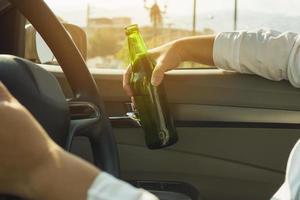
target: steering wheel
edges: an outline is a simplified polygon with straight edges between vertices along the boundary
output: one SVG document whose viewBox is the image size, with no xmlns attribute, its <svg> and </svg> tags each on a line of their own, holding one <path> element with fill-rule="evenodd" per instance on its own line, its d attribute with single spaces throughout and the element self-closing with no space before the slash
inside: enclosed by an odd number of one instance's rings
<svg viewBox="0 0 300 200">
<path fill-rule="evenodd" d="M 62 25 L 47 5 L 41 0 L 9 0 L 9 2 L 19 10 L 31 23 L 40 34 L 51 49 L 61 67 L 74 95 L 73 99 L 67 102 L 62 94 L 61 89 L 56 79 L 51 74 L 32 63 L 20 58 L 9 56 L 1 56 L 0 61 L 0 79 L 17 98 L 36 118 L 43 126 L 52 138 L 60 145 L 66 149 L 69 149 L 74 135 L 83 135 L 89 138 L 93 152 L 94 164 L 98 167 L 119 178 L 119 162 L 116 144 L 110 122 L 105 110 L 104 103 L 95 81 L 89 71 L 83 58 L 70 37 Z M 75 120 L 70 120 L 70 109 L 79 112 L 88 110 L 88 114 L 83 112 L 83 118 Z"/>
</svg>

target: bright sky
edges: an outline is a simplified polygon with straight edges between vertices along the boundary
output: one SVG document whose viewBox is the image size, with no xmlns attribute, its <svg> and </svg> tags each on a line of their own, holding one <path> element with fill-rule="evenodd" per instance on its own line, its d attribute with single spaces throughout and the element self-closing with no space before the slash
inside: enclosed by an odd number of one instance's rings
<svg viewBox="0 0 300 200">
<path fill-rule="evenodd" d="M 92 16 L 106 17 L 123 16 L 127 16 L 132 17 L 133 23 L 146 24 L 150 24 L 150 22 L 148 14 L 143 7 L 144 0 L 45 0 L 57 15 L 61 16 L 68 21 L 75 24 L 84 25 L 85 21 L 87 4 L 90 3 Z M 295 15 L 300 16 L 300 0 L 238 0 L 239 10 L 244 10 L 269 13 L 278 13 L 286 15 Z M 158 0 L 158 3 L 163 7 L 164 3 L 168 5 L 167 12 L 165 16 L 168 23 L 176 23 L 176 19 L 173 17 L 192 18 L 192 10 L 193 0 Z M 221 11 L 233 11 L 234 0 L 197 0 L 197 11 L 198 15 L 204 15 L 208 18 L 203 20 L 209 20 L 210 13 L 214 13 L 213 15 Z M 149 4 L 153 3 L 155 0 L 148 0 Z"/>
<path fill-rule="evenodd" d="M 129 7 L 139 9 L 143 7 L 143 0 L 87 0 L 65 0 L 61 1 L 55 0 L 45 0 L 48 4 L 52 8 L 56 10 L 62 10 L 66 9 L 70 10 L 74 8 L 76 9 L 85 7 L 87 3 L 89 3 L 97 7 L 101 7 L 110 9 L 125 8 Z M 299 13 L 300 5 L 300 0 L 238 0 L 239 5 L 241 9 L 258 10 L 269 12 L 271 12 L 275 10 L 284 12 L 287 11 L 291 12 L 293 14 Z M 229 9 L 233 7 L 234 0 L 197 0 L 198 8 L 199 12 L 200 11 L 208 10 L 206 11 L 216 10 Z M 184 13 L 191 9 L 193 0 L 158 0 L 158 3 L 161 4 L 167 3 L 169 7 L 169 12 Z M 153 0 L 148 0 L 149 3 L 153 2 Z"/>
</svg>

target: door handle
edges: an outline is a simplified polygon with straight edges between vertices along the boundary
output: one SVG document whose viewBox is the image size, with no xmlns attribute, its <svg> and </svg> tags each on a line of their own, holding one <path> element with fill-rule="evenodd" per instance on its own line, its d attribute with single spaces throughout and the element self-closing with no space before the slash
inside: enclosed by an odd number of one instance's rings
<svg viewBox="0 0 300 200">
<path fill-rule="evenodd" d="M 121 116 L 113 116 L 109 117 L 109 118 L 111 122 L 114 127 L 125 127 L 123 126 L 130 127 L 132 126 L 137 127 L 141 127 L 140 121 L 137 116 L 138 114 L 134 107 L 132 103 L 125 103 L 125 106 L 127 110 L 126 114 L 125 114 Z"/>
</svg>

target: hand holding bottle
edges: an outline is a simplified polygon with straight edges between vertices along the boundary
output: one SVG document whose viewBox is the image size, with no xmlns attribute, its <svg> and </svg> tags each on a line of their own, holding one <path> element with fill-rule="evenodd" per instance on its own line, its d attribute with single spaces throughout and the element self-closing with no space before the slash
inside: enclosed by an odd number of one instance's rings
<svg viewBox="0 0 300 200">
<path fill-rule="evenodd" d="M 148 54 L 152 59 L 156 60 L 156 65 L 152 74 L 152 76 L 151 81 L 152 85 L 157 86 L 161 83 L 164 77 L 164 73 L 179 66 L 179 65 L 182 61 L 181 54 L 180 56 L 180 51 L 179 42 L 178 41 L 175 41 L 171 42 L 153 49 L 148 50 Z M 132 71 L 131 70 L 131 66 L 129 65 L 126 70 L 123 76 L 123 87 L 126 92 L 128 96 L 133 96 L 129 83 Z"/>
<path fill-rule="evenodd" d="M 213 48 L 215 36 L 213 35 L 205 35 L 203 36 L 198 36 L 188 37 L 173 41 L 148 51 L 149 56 L 157 61 L 152 76 L 151 82 L 154 86 L 158 86 L 162 81 L 164 77 L 164 73 L 179 66 L 181 62 L 186 61 L 190 61 L 208 65 L 213 66 L 215 65 L 213 61 Z M 132 92 L 129 85 L 129 82 L 131 74 L 131 68 L 129 65 L 123 76 L 123 87 L 126 92 L 130 96 L 132 96 Z"/>
<path fill-rule="evenodd" d="M 125 28 L 125 33 L 127 37 L 128 46 L 131 64 L 130 69 L 125 75 L 128 76 L 123 80 L 126 80 L 124 86 L 128 83 L 129 95 L 133 96 L 136 109 L 138 113 L 138 118 L 145 134 L 145 144 L 151 149 L 157 149 L 169 146 L 177 142 L 178 138 L 171 114 L 169 108 L 163 84 L 159 85 L 163 78 L 165 71 L 171 68 L 176 64 L 181 62 L 172 62 L 177 59 L 170 59 L 167 61 L 161 52 L 163 52 L 161 48 L 152 51 L 151 57 L 149 55 L 148 50 L 139 30 L 137 25 L 131 25 Z M 153 61 L 156 55 L 158 57 L 157 64 Z M 173 53 L 169 55 L 175 55 Z M 154 76 L 152 76 L 154 70 Z"/>
</svg>

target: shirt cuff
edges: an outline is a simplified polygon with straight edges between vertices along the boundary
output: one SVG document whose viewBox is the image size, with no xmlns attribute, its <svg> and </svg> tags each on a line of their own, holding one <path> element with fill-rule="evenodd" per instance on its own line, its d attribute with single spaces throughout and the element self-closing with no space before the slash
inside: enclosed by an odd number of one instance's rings
<svg viewBox="0 0 300 200">
<path fill-rule="evenodd" d="M 87 200 L 158 200 L 158 198 L 149 192 L 146 191 L 142 189 L 138 189 L 123 181 L 119 180 L 105 172 L 101 172 L 96 178 L 92 184 L 88 191 L 87 198 Z"/>
<path fill-rule="evenodd" d="M 213 58 L 215 65 L 225 70 L 241 71 L 240 70 L 240 62 L 239 58 L 240 58 L 239 51 L 242 39 L 244 32 L 222 32 L 218 34 L 217 34 L 215 38 L 213 50 Z"/>
</svg>

